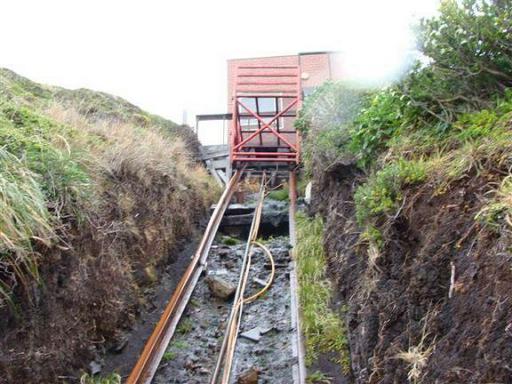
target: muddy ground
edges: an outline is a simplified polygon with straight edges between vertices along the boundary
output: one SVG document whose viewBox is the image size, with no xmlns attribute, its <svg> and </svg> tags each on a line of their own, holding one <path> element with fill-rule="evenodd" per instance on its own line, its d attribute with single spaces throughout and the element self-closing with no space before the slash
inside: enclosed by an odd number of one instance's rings
<svg viewBox="0 0 512 384">
<path fill-rule="evenodd" d="M 190 262 L 190 256 L 194 254 L 200 239 L 199 232 L 183 248 L 177 255 L 164 269 L 160 274 L 158 284 L 147 288 L 144 293 L 145 300 L 138 313 L 138 319 L 133 325 L 124 329 L 124 333 L 111 346 L 106 352 L 104 356 L 99 356 L 94 362 L 105 373 L 116 372 L 120 374 L 123 380 L 127 378 L 131 370 L 134 366 L 145 344 L 161 315 L 180 278 Z"/>
<path fill-rule="evenodd" d="M 224 333 L 226 320 L 232 305 L 232 299 L 226 300 L 216 297 L 209 288 L 207 282 L 208 278 L 214 276 L 237 285 L 245 244 L 227 245 L 216 243 L 212 248 L 208 261 L 207 273 L 202 277 L 197 286 L 187 309 L 154 380 L 155 384 L 174 383 L 190 384 L 208 382 L 211 373 L 214 368 Z M 288 238 L 280 237 L 268 240 L 266 244 L 274 256 L 276 265 L 276 273 L 274 281 L 269 291 L 256 301 L 245 306 L 241 324 L 241 334 L 259 326 L 265 331 L 258 342 L 239 336 L 234 358 L 232 382 L 237 382 L 239 375 L 251 368 L 259 370 L 259 383 L 293 383 L 292 370 L 293 361 L 292 357 L 291 342 L 294 331 L 291 327 L 290 319 L 289 264 L 290 260 Z M 248 294 L 254 293 L 262 288 L 262 282 L 266 281 L 270 274 L 269 263 L 261 250 L 255 247 L 248 288 Z"/>
</svg>

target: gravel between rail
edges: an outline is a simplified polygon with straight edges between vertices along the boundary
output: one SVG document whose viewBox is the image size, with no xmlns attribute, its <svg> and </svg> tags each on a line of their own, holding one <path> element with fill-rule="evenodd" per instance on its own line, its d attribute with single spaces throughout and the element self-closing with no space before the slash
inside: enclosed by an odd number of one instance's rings
<svg viewBox="0 0 512 384">
<path fill-rule="evenodd" d="M 211 291 L 207 283 L 208 279 L 214 277 L 236 285 L 239 276 L 245 244 L 227 245 L 217 243 L 212 246 L 208 260 L 207 274 L 200 279 L 187 309 L 169 346 L 153 382 L 157 384 L 172 383 L 207 383 L 215 365 L 225 328 L 225 323 L 233 300 L 224 300 L 215 296 Z M 266 244 L 272 253 L 276 264 L 276 274 L 272 286 L 264 295 L 254 302 L 245 306 L 234 358 L 232 382 L 237 383 L 242 375 L 251 370 L 258 370 L 258 379 L 253 383 L 293 383 L 292 370 L 293 360 L 291 341 L 295 331 L 291 328 L 289 272 L 290 268 L 289 241 L 287 237 L 267 239 Z M 269 263 L 262 251 L 254 246 L 252 266 L 246 297 L 260 290 L 262 283 L 266 281 L 270 273 Z M 241 335 L 258 327 L 261 334 L 259 341 L 253 341 Z"/>
</svg>

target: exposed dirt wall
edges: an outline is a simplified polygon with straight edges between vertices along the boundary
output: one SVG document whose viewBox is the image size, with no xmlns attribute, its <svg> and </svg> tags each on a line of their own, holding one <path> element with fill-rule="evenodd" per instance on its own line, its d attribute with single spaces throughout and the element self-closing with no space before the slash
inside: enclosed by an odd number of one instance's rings
<svg viewBox="0 0 512 384">
<path fill-rule="evenodd" d="M 330 273 L 347 307 L 346 322 L 348 327 L 353 371 L 357 383 L 404 383 L 411 382 L 434 383 L 512 383 L 512 306 L 510 294 L 512 290 L 512 238 L 509 230 L 495 231 L 476 223 L 475 216 L 483 206 L 483 197 L 490 187 L 489 181 L 500 180 L 500 173 L 483 173 L 457 181 L 441 193 L 430 183 L 415 187 L 406 188 L 403 206 L 396 215 L 377 224 L 384 234 L 384 244 L 376 254 L 369 255 L 368 244 L 358 240 L 360 231 L 354 220 L 353 193 L 359 177 L 355 167 L 346 165 L 321 175 L 316 182 L 313 208 L 326 218 L 325 246 L 328 256 Z"/>
<path fill-rule="evenodd" d="M 197 191 L 183 189 L 163 174 L 145 174 L 147 185 L 127 170 L 122 170 L 117 174 L 113 174 L 105 187 L 104 206 L 97 208 L 98 215 L 80 223 L 75 217 L 68 217 L 60 233 L 67 246 L 40 250 L 44 258 L 40 268 L 42 285 L 32 287 L 34 302 L 21 302 L 15 316 L 5 308 L 1 318 L 0 383 L 40 383 L 77 382 L 80 370 L 88 370 L 89 364 L 105 351 L 118 345 L 122 332 L 131 326 L 144 299 L 143 291 L 158 279 L 158 271 L 166 263 L 174 261 L 180 247 L 191 235 L 206 212 L 206 207 Z"/>
<path fill-rule="evenodd" d="M 118 97 L 85 89 L 69 90 L 35 83 L 6 69 L 0 69 L 0 341 L 0 383 L 80 383 L 83 371 L 98 371 L 106 351 L 120 352 L 126 345 L 126 331 L 145 313 L 155 308 L 152 295 L 165 267 L 176 260 L 185 242 L 193 242 L 195 232 L 218 191 L 212 180 L 198 161 L 199 143 L 191 129 L 151 114 Z M 180 269 L 167 268 L 166 285 L 172 287 L 177 274 Z M 182 266 L 188 256 L 184 255 L 173 267 Z"/>
</svg>

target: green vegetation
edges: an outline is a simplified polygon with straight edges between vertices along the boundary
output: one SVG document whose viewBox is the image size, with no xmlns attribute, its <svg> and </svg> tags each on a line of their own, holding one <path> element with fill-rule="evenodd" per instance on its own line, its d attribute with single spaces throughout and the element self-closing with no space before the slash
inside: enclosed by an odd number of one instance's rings
<svg viewBox="0 0 512 384">
<path fill-rule="evenodd" d="M 121 384 L 121 377 L 120 375 L 116 373 L 112 373 L 112 374 L 105 376 L 92 376 L 88 374 L 83 374 L 80 379 L 80 384 Z"/>
<path fill-rule="evenodd" d="M 301 214 L 297 214 L 297 245 L 296 249 L 298 273 L 300 302 L 302 311 L 302 329 L 305 336 L 306 356 L 306 364 L 311 365 L 320 353 L 333 352 L 336 356 L 336 362 L 340 364 L 345 371 L 350 371 L 348 344 L 345 332 L 345 326 L 338 313 L 331 308 L 331 287 L 326 276 L 326 262 L 323 247 L 323 224 L 320 218 L 311 219 Z"/>
<path fill-rule="evenodd" d="M 365 230 L 361 233 L 359 237 L 362 241 L 374 246 L 377 251 L 384 247 L 385 241 L 382 232 L 376 227 L 374 225 L 368 224 Z"/>
<path fill-rule="evenodd" d="M 179 340 L 171 343 L 167 351 L 166 351 L 162 357 L 163 362 L 167 362 L 175 360 L 178 355 L 179 351 L 182 350 L 186 349 L 188 346 L 186 342 L 184 341 Z M 189 331 L 185 332 L 181 332 L 177 331 L 182 334 L 190 332 Z"/>
<path fill-rule="evenodd" d="M 307 384 L 329 384 L 332 382 L 332 378 L 319 371 L 316 371 L 309 374 L 308 375 L 306 380 Z"/>
<path fill-rule="evenodd" d="M 369 177 L 368 182 L 359 187 L 354 196 L 356 207 L 356 216 L 358 221 L 361 225 L 367 222 L 371 218 L 380 215 L 394 213 L 398 208 L 398 204 L 402 200 L 401 191 L 404 186 L 414 184 L 425 180 L 426 176 L 426 164 L 422 161 L 408 161 L 401 159 L 396 162 L 390 163 Z"/>
<path fill-rule="evenodd" d="M 86 90 L 72 91 L 36 84 L 7 70 L 0 69 L 0 312 L 17 333 L 23 327 L 24 339 L 4 337 L 3 344 L 9 364 L 3 367 L 2 375 L 25 383 L 36 377 L 43 382 L 56 382 L 56 375 L 67 375 L 91 353 L 90 346 L 105 347 L 98 340 L 108 344 L 117 331 L 133 318 L 151 278 L 148 273 L 164 263 L 182 240 L 191 234 L 198 220 L 206 213 L 218 190 L 194 156 L 196 141 L 189 145 L 187 140 L 194 137 L 191 130 L 147 113 L 119 98 Z M 80 382 L 88 384 L 111 384 L 120 382 L 119 376 L 97 377 L 83 375 Z M 27 368 L 34 355 L 42 356 L 37 373 Z M 69 342 L 69 323 L 75 328 L 73 343 Z M 52 333 L 45 332 L 49 324 L 53 324 Z M 41 308 L 50 308 L 40 317 Z"/>
<path fill-rule="evenodd" d="M 361 107 L 364 93 L 360 90 L 356 90 L 344 84 L 339 83 L 327 82 L 306 99 L 297 119 L 294 124 L 304 137 L 302 158 L 305 168 L 306 178 L 311 177 L 314 167 L 319 165 L 328 166 L 346 158 L 351 157 L 345 149 L 350 140 L 350 123 L 357 114 Z"/>
<path fill-rule="evenodd" d="M 173 360 L 177 357 L 177 353 L 173 351 L 167 351 L 163 354 L 162 359 L 164 362 L 168 362 Z"/>
<path fill-rule="evenodd" d="M 187 318 L 182 319 L 179 323 L 177 327 L 177 333 L 182 334 L 186 334 L 192 331 L 193 327 L 193 323 L 191 319 L 187 317 Z"/>
<path fill-rule="evenodd" d="M 476 218 L 485 224 L 487 224 L 492 228 L 499 231 L 502 223 L 505 222 L 512 228 L 512 175 L 505 177 L 498 188 L 495 193 L 495 197 L 478 213 Z"/>
<path fill-rule="evenodd" d="M 221 240 L 222 244 L 229 246 L 233 246 L 236 245 L 240 243 L 240 240 L 236 238 L 229 236 L 222 236 Z"/>
<path fill-rule="evenodd" d="M 0 307 L 7 303 L 13 303 L 12 289 L 17 288 L 19 294 L 25 294 L 30 298 L 30 281 L 39 282 L 38 264 L 44 262 L 44 251 L 53 247 L 69 247 L 67 235 L 63 228 L 85 224 L 105 214 L 102 208 L 111 203 L 108 193 L 115 179 L 120 180 L 126 175 L 133 175 L 133 181 L 149 187 L 162 174 L 170 188 L 177 184 L 176 198 L 181 199 L 185 191 L 193 191 L 193 197 L 201 206 L 209 200 L 207 189 L 216 191 L 216 187 L 204 188 L 210 182 L 205 172 L 195 164 L 183 141 L 188 139 L 187 130 L 158 117 L 150 115 L 121 99 L 108 95 L 86 90 L 72 91 L 40 85 L 4 69 L 0 70 L 0 266 L 7 272 L 0 277 Z M 124 196 L 119 196 L 121 206 L 129 211 L 133 203 Z M 187 217 L 177 212 L 176 221 Z"/>
<path fill-rule="evenodd" d="M 178 350 L 182 350 L 187 348 L 188 346 L 188 344 L 184 341 L 179 340 L 174 342 L 171 345 L 171 347 L 176 349 Z"/>
<path fill-rule="evenodd" d="M 355 195 L 358 223 L 362 225 L 372 224 L 376 218 L 394 214 L 402 203 L 404 187 L 428 181 L 437 185 L 440 193 L 453 182 L 475 171 L 479 172 L 492 162 L 505 169 L 510 161 L 507 155 L 511 148 L 510 122 L 512 117 L 512 53 L 509 42 L 512 38 L 510 22 L 512 7 L 509 3 L 480 0 L 449 1 L 442 2 L 439 15 L 422 22 L 418 29 L 421 52 L 429 59 L 417 64 L 400 81 L 381 90 L 365 91 L 355 90 L 348 84 L 327 84 L 306 101 L 297 126 L 305 136 L 305 170 L 311 174 L 314 166 L 323 169 L 339 162 L 356 164 L 367 176 L 366 182 L 360 185 Z M 500 201 L 487 212 L 501 212 Z"/>
<path fill-rule="evenodd" d="M 60 124 L 26 107 L 17 107 L 9 102 L 2 102 L 0 106 L 0 159 L 1 170 L 0 177 L 0 263 L 12 270 L 12 276 L 0 282 L 0 307 L 4 300 L 12 304 L 10 293 L 13 287 L 20 285 L 27 293 L 31 280 L 39 281 L 38 266 L 39 255 L 34 248 L 35 244 L 49 247 L 58 240 L 55 227 L 59 225 L 59 217 L 71 214 L 77 214 L 79 201 L 89 192 L 90 179 L 85 168 L 81 163 L 79 151 L 71 151 L 68 141 L 76 135 L 72 128 Z"/>
<path fill-rule="evenodd" d="M 270 191 L 267 196 L 271 199 L 279 201 L 288 201 L 289 197 L 289 191 L 287 187 L 283 187 L 283 188 L 275 190 Z"/>
<path fill-rule="evenodd" d="M 478 188 L 480 209 L 474 220 L 499 234 L 508 233 L 512 224 L 512 71 L 512 3 L 492 0 L 449 0 L 441 2 L 440 11 L 435 17 L 421 22 L 417 29 L 422 57 L 401 79 L 381 89 L 357 89 L 352 83 L 326 84 L 306 99 L 296 123 L 304 138 L 304 165 L 306 175 L 321 185 L 327 172 L 334 172 L 337 179 L 354 183 L 354 214 L 360 237 L 354 246 L 365 245 L 363 252 L 356 251 L 365 257 L 368 280 L 364 284 L 368 291 L 375 289 L 380 277 L 379 258 L 386 250 L 389 225 L 404 212 L 409 212 L 416 198 L 429 191 L 433 196 L 455 191 L 472 183 Z M 325 274 L 325 259 L 322 246 L 322 223 L 319 218 L 309 219 L 298 216 L 298 255 L 301 297 L 308 363 L 314 361 L 318 353 L 333 348 L 339 351 L 341 362 L 349 361 L 343 321 L 329 309 L 330 293 Z M 310 378 L 311 382 L 322 382 L 322 378 Z M 462 213 L 468 207 L 460 207 Z M 348 217 L 347 225 L 353 225 Z"/>
<path fill-rule="evenodd" d="M 68 141 L 78 138 L 79 133 L 72 128 L 58 123 L 27 107 L 17 107 L 13 105 L 5 104 L 0 109 L 0 141 L 4 149 L 18 158 L 23 160 L 23 164 L 31 171 L 41 176 L 40 185 L 47 198 L 62 205 L 75 202 L 81 194 L 86 194 L 90 179 L 85 168 L 80 162 L 83 155 L 79 150 L 71 151 L 70 145 Z"/>
</svg>

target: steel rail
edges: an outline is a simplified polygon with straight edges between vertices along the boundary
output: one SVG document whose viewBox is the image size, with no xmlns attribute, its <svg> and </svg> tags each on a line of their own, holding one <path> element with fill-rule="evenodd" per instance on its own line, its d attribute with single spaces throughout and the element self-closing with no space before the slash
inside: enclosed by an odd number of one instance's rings
<svg viewBox="0 0 512 384">
<path fill-rule="evenodd" d="M 210 384 L 215 384 L 219 381 L 219 376 L 222 370 L 221 383 L 225 384 L 229 382 L 231 371 L 232 362 L 236 340 L 240 324 L 241 317 L 243 312 L 244 294 L 248 277 L 251 260 L 251 253 L 253 244 L 257 237 L 263 206 L 263 202 L 265 195 L 265 175 L 264 173 L 260 187 L 259 195 L 254 214 L 243 259 L 240 277 L 232 307 L 228 320 L 224 337 L 218 357 L 216 365 L 210 380 Z M 224 362 L 224 368 L 221 367 Z"/>
<path fill-rule="evenodd" d="M 289 212 L 289 231 L 290 243 L 292 247 L 292 258 L 290 276 L 290 301 L 291 320 L 292 328 L 296 330 L 291 339 L 291 343 L 293 350 L 293 354 L 296 361 L 293 365 L 293 380 L 295 384 L 306 384 L 305 354 L 304 343 L 302 333 L 300 303 L 298 292 L 297 262 L 296 243 L 296 224 L 295 215 L 297 207 L 297 183 L 295 169 L 289 172 L 289 197 L 290 201 Z"/>
<path fill-rule="evenodd" d="M 190 263 L 174 291 L 160 319 L 148 340 L 136 364 L 126 382 L 128 384 L 149 384 L 153 378 L 159 364 L 179 321 L 205 265 L 206 259 L 225 211 L 229 204 L 232 196 L 241 176 L 241 171 L 237 170 L 228 183 L 210 219 L 199 246 Z"/>
</svg>

